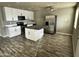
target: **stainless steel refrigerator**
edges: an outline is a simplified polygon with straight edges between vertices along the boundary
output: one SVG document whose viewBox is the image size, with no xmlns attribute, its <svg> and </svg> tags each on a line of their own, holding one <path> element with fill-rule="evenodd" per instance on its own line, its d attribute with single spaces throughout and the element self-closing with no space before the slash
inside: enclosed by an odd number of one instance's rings
<svg viewBox="0 0 79 59">
<path fill-rule="evenodd" d="M 57 16 L 55 15 L 48 15 L 46 16 L 45 17 L 45 21 L 44 19 L 45 23 L 44 21 L 45 25 L 44 23 L 45 27 L 45 31 L 44 29 L 45 33 L 54 34 L 56 33 L 56 28 L 57 20 Z"/>
</svg>

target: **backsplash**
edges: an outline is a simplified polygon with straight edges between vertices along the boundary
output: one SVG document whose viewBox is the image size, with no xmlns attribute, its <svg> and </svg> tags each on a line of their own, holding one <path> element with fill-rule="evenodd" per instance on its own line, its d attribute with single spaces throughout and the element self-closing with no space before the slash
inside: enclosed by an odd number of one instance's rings
<svg viewBox="0 0 79 59">
<path fill-rule="evenodd" d="M 16 24 L 16 22 L 14 21 L 8 21 L 7 20 L 6 25 L 12 24 Z"/>
</svg>

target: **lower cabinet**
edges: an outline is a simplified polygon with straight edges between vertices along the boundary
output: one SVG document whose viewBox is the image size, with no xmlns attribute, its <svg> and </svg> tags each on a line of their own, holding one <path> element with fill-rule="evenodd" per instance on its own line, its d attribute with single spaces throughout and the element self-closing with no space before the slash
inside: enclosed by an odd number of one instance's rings
<svg viewBox="0 0 79 59">
<path fill-rule="evenodd" d="M 7 29 L 8 31 L 7 35 L 8 33 L 8 37 L 12 37 L 17 36 L 21 34 L 21 27 L 20 26 L 16 26 L 14 27 L 10 27 Z"/>
</svg>

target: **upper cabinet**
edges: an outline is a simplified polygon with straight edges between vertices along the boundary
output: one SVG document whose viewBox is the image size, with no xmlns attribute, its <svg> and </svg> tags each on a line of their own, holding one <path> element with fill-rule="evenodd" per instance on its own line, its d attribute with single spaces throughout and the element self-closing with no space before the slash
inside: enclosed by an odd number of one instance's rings
<svg viewBox="0 0 79 59">
<path fill-rule="evenodd" d="M 22 10 L 21 9 L 17 9 L 16 14 L 17 12 L 17 16 L 22 16 Z"/>
<path fill-rule="evenodd" d="M 18 21 L 18 16 L 17 18 L 18 14 L 17 11 L 19 10 L 12 8 L 12 16 L 13 20 L 11 21 Z"/>
<path fill-rule="evenodd" d="M 25 18 L 30 20 L 34 20 L 34 12 L 33 11 L 23 10 L 22 11 L 22 16 L 25 16 Z"/>
<path fill-rule="evenodd" d="M 12 21 L 13 20 L 12 15 L 12 8 L 4 7 L 4 9 L 5 17 L 6 21 Z"/>
<path fill-rule="evenodd" d="M 32 20 L 34 19 L 34 15 L 32 14 L 35 14 L 31 11 L 29 11 L 28 13 L 28 17 L 31 21 Z"/>
<path fill-rule="evenodd" d="M 18 21 L 18 16 L 25 16 L 26 19 L 30 20 L 34 20 L 34 12 L 32 11 L 25 10 L 13 8 L 8 7 L 4 7 L 4 9 L 5 17 L 6 21 Z"/>
<path fill-rule="evenodd" d="M 28 15 L 26 10 L 22 10 L 21 13 L 22 11 L 22 16 L 25 16 L 25 19 L 28 19 Z"/>
</svg>

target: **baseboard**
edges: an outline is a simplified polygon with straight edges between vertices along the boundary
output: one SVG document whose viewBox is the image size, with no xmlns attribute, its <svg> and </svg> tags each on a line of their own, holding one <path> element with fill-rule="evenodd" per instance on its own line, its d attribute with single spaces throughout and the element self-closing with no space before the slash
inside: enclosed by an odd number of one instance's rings
<svg viewBox="0 0 79 59">
<path fill-rule="evenodd" d="M 72 36 L 72 34 L 65 33 L 59 32 L 55 32 L 58 34 L 68 35 Z"/>
</svg>

